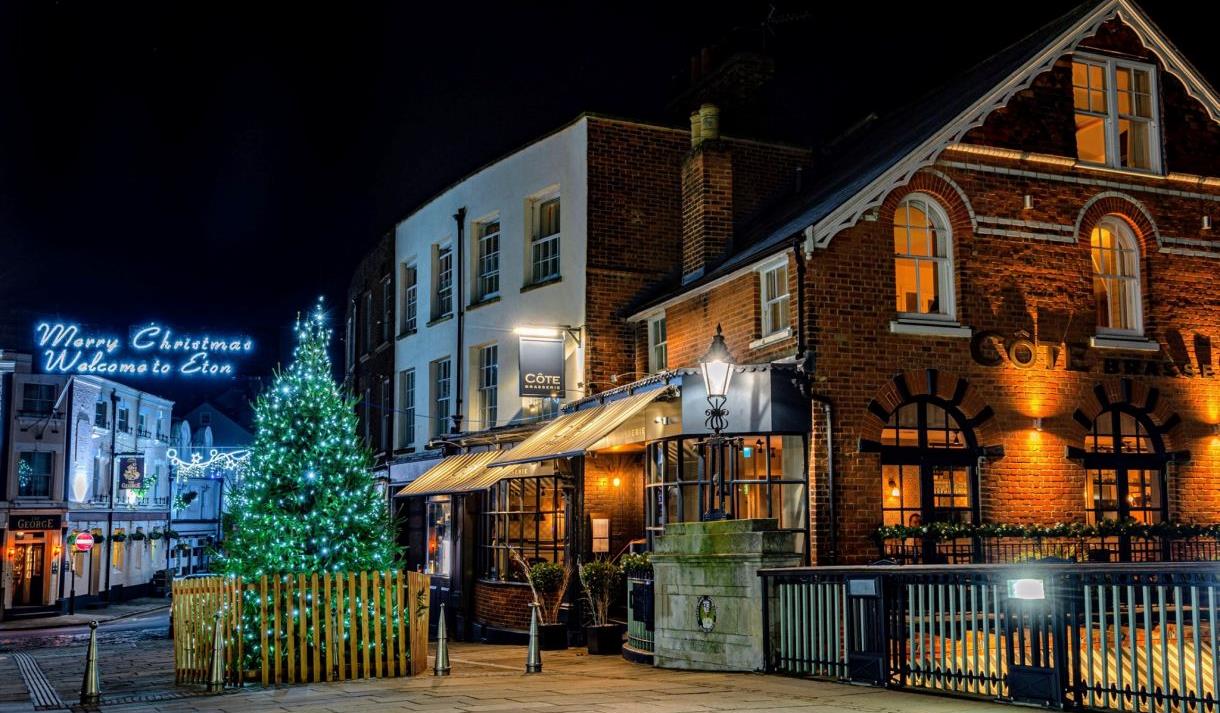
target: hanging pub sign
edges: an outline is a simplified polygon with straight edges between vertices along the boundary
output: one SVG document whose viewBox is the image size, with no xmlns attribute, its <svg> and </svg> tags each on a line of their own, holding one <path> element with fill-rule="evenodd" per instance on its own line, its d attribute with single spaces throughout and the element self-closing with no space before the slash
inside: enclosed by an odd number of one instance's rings
<svg viewBox="0 0 1220 713">
<path fill-rule="evenodd" d="M 95 330 L 70 322 L 41 322 L 35 326 L 35 345 L 40 351 L 41 369 L 45 373 L 140 377 L 146 376 L 165 377 L 176 375 L 187 377 L 230 377 L 236 375 L 235 360 L 253 352 L 253 340 L 244 336 L 220 336 L 203 333 L 181 333 L 169 327 L 152 322 L 131 327 L 125 340 L 112 333 Z"/>
<path fill-rule="evenodd" d="M 120 456 L 118 460 L 119 470 L 119 490 L 138 490 L 144 488 L 145 474 L 145 465 L 144 456 L 139 455 Z"/>
<path fill-rule="evenodd" d="M 562 395 L 565 389 L 564 376 L 564 341 L 560 339 L 523 337 L 519 337 L 519 372 L 520 376 L 519 397 L 557 397 Z"/>
<path fill-rule="evenodd" d="M 63 518 L 58 514 L 12 514 L 9 518 L 9 529 L 15 531 L 38 530 L 57 530 L 61 528 Z"/>
</svg>

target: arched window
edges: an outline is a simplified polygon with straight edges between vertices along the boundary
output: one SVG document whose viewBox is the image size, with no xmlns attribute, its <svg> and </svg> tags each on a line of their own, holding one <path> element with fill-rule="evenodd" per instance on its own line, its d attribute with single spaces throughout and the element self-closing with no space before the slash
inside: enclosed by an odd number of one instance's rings
<svg viewBox="0 0 1220 713">
<path fill-rule="evenodd" d="M 915 526 L 936 522 L 976 522 L 978 518 L 978 499 L 976 479 L 977 441 L 959 410 L 933 397 L 917 397 L 894 411 L 883 431 L 879 450 L 882 466 L 883 524 Z"/>
<path fill-rule="evenodd" d="M 926 194 L 914 193 L 905 198 L 896 210 L 893 229 L 894 241 L 896 289 L 896 309 L 900 316 L 916 318 L 953 319 L 955 314 L 953 291 L 952 239 L 948 220 L 942 208 Z"/>
<path fill-rule="evenodd" d="M 1137 243 L 1129 226 L 1118 216 L 1106 216 L 1093 228 L 1090 239 L 1093 270 L 1093 291 L 1099 332 L 1126 335 L 1143 335 L 1139 272 L 1139 252 Z"/>
<path fill-rule="evenodd" d="M 1088 522 L 1093 523 L 1104 520 L 1124 520 L 1130 518 L 1142 523 L 1160 522 L 1168 518 L 1165 491 L 1165 466 L 1168 459 L 1158 430 L 1144 413 L 1121 404 L 1115 404 L 1098 415 L 1085 439 L 1084 464 L 1087 472 L 1085 498 Z"/>
</svg>

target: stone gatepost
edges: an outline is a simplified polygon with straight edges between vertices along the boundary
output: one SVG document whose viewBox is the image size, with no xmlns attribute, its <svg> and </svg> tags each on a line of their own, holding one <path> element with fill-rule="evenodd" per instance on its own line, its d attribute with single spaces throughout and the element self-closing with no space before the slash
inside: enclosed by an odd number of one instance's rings
<svg viewBox="0 0 1220 713">
<path fill-rule="evenodd" d="M 754 671 L 763 668 L 763 632 L 761 582 L 756 572 L 763 568 L 798 566 L 802 563 L 797 533 L 779 531 L 776 519 L 755 519 L 666 524 L 664 534 L 656 539 L 652 556 L 655 592 L 654 665 L 665 668 L 726 671 Z"/>
</svg>

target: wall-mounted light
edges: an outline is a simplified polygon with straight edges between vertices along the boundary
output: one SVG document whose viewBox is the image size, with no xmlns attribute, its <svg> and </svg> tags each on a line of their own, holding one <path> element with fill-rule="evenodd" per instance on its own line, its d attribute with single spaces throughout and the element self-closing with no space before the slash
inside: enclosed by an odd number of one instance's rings
<svg viewBox="0 0 1220 713">
<path fill-rule="evenodd" d="M 1031 194 L 1025 194 L 1023 198 L 1023 210 L 1033 210 L 1033 202 Z"/>
<path fill-rule="evenodd" d="M 894 478 L 891 477 L 888 482 L 888 486 L 890 489 L 890 493 L 891 497 L 897 498 L 901 496 L 901 491 L 896 482 Z"/>
<path fill-rule="evenodd" d="M 612 486 L 616 488 L 620 487 L 622 483 L 621 478 L 617 477 L 614 477 L 611 482 Z"/>
<path fill-rule="evenodd" d="M 1202 218 L 1202 230 L 1211 230 L 1212 226 L 1211 219 L 1209 215 L 1203 215 Z"/>
<path fill-rule="evenodd" d="M 1035 417 L 1033 420 L 1033 429 L 1038 432 L 1041 432 L 1043 429 L 1043 419 L 1040 417 Z"/>
<path fill-rule="evenodd" d="M 518 326 L 514 328 L 513 333 L 520 336 L 547 338 L 558 338 L 562 333 L 560 329 L 551 327 Z"/>
</svg>

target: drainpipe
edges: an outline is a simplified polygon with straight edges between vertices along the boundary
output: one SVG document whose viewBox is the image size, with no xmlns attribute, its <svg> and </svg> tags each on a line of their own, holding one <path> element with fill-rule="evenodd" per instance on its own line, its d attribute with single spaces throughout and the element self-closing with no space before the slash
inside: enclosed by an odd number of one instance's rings
<svg viewBox="0 0 1220 713">
<path fill-rule="evenodd" d="M 462 411 L 464 390 L 463 375 L 464 335 L 464 271 L 464 248 L 465 244 L 464 231 L 466 209 L 463 205 L 453 216 L 456 224 L 455 267 L 455 283 L 456 287 L 455 304 L 456 326 L 456 347 L 453 378 L 455 403 L 454 412 L 451 416 L 452 422 L 451 433 L 460 433 L 462 429 Z"/>
<path fill-rule="evenodd" d="M 814 392 L 812 380 L 814 373 L 814 352 L 808 347 L 805 292 L 806 276 L 805 257 L 803 253 L 803 238 L 799 234 L 794 240 L 792 249 L 797 271 L 797 353 L 799 360 L 799 367 L 806 377 L 804 385 L 811 401 L 821 404 L 825 420 L 826 438 L 826 478 L 828 493 L 828 554 L 829 564 L 836 564 L 838 559 L 837 544 L 837 507 L 834 450 L 834 413 L 832 400 L 827 396 Z"/>
</svg>

